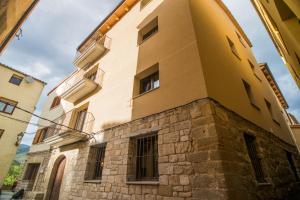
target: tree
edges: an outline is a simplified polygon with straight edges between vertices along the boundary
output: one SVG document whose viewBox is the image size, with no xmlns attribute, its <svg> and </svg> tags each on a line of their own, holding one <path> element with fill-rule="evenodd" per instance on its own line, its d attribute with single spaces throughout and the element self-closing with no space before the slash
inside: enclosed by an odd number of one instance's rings
<svg viewBox="0 0 300 200">
<path fill-rule="evenodd" d="M 4 180 L 4 185 L 7 186 L 12 186 L 14 182 L 15 182 L 19 179 L 18 178 L 21 174 L 22 170 L 22 166 L 19 164 L 13 164 L 10 169 L 7 175 Z"/>
</svg>

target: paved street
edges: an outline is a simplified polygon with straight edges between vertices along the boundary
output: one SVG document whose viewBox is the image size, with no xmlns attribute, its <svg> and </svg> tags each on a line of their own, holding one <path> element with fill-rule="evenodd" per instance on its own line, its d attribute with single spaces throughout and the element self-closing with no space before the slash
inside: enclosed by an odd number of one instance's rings
<svg viewBox="0 0 300 200">
<path fill-rule="evenodd" d="M 0 200 L 7 200 L 11 199 L 11 195 L 12 197 L 13 193 L 9 191 L 2 191 L 2 195 L 0 195 Z"/>
</svg>

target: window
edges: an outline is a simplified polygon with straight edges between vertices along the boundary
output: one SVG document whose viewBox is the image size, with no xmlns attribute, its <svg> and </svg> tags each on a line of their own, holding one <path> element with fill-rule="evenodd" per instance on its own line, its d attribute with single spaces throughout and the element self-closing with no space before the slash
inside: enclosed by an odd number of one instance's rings
<svg viewBox="0 0 300 200">
<path fill-rule="evenodd" d="M 58 96 L 57 96 L 53 99 L 50 109 L 52 109 L 58 106 L 59 105 L 60 105 L 61 98 Z"/>
<path fill-rule="evenodd" d="M 0 129 L 0 138 L 3 136 L 4 132 L 4 130 L 2 129 Z"/>
<path fill-rule="evenodd" d="M 141 10 L 153 0 L 141 0 L 140 9 Z"/>
<path fill-rule="evenodd" d="M 159 79 L 159 72 L 156 72 L 152 74 L 143 79 L 140 80 L 140 94 L 143 94 L 144 93 L 152 90 L 159 87 L 160 84 Z"/>
<path fill-rule="evenodd" d="M 275 117 L 271 103 L 267 100 L 265 99 L 266 106 L 272 118 L 272 119 L 274 122 L 275 123 L 280 126 L 280 124 L 275 118 Z"/>
<path fill-rule="evenodd" d="M 261 81 L 261 80 L 257 74 L 256 73 L 254 64 L 249 60 L 248 61 L 248 62 L 255 77 L 260 81 Z"/>
<path fill-rule="evenodd" d="M 47 133 L 48 135 L 48 128 L 46 127 L 47 128 L 40 129 L 37 131 L 32 144 L 37 144 L 42 142 L 48 137 Z"/>
<path fill-rule="evenodd" d="M 299 65 L 300 65 L 300 58 L 296 52 L 295 51 L 295 55 Z"/>
<path fill-rule="evenodd" d="M 85 178 L 87 180 L 101 180 L 102 178 L 102 173 L 104 165 L 105 152 L 106 148 L 106 144 L 100 144 L 102 145 L 97 145 L 90 148 L 89 156 L 86 173 Z"/>
<path fill-rule="evenodd" d="M 133 153 L 134 163 L 133 161 L 134 172 L 133 176 L 135 181 L 153 181 L 158 180 L 158 138 L 157 133 L 155 133 L 150 135 L 134 138 L 131 139 L 132 148 L 134 152 Z"/>
<path fill-rule="evenodd" d="M 264 183 L 266 182 L 263 171 L 261 162 L 261 158 L 258 155 L 255 143 L 255 137 L 247 134 L 244 134 L 244 137 L 248 153 L 251 163 L 255 173 L 256 180 L 260 183 Z"/>
<path fill-rule="evenodd" d="M 240 59 L 240 57 L 238 53 L 237 49 L 235 45 L 232 41 L 233 40 L 231 40 L 227 37 L 228 42 L 232 52 L 236 57 Z"/>
<path fill-rule="evenodd" d="M 84 125 L 85 125 L 85 121 L 87 114 L 87 109 L 83 109 L 83 110 L 78 111 L 76 118 L 75 126 L 74 128 L 78 131 L 83 131 Z"/>
<path fill-rule="evenodd" d="M 246 45 L 243 39 L 239 33 L 237 31 L 236 33 L 241 44 L 246 48 Z"/>
<path fill-rule="evenodd" d="M 40 164 L 41 163 L 29 163 L 27 166 L 27 167 L 23 180 L 34 181 L 38 172 Z"/>
<path fill-rule="evenodd" d="M 23 79 L 22 77 L 15 75 L 14 75 L 10 78 L 9 82 L 15 85 L 19 86 L 21 83 Z"/>
<path fill-rule="evenodd" d="M 292 171 L 295 177 L 296 181 L 299 181 L 300 180 L 298 175 L 297 171 L 293 158 L 292 153 L 291 153 L 287 151 L 286 152 L 287 160 L 288 160 L 290 168 Z"/>
<path fill-rule="evenodd" d="M 138 44 L 144 43 L 143 42 L 151 37 L 156 33 L 158 32 L 158 17 L 157 17 L 153 20 L 143 28 L 139 31 Z"/>
<path fill-rule="evenodd" d="M 11 114 L 13 113 L 15 108 L 17 104 L 18 103 L 7 99 L 1 98 L 0 99 L 0 112 L 6 113 L 7 114 Z"/>
<path fill-rule="evenodd" d="M 256 101 L 253 94 L 251 87 L 247 82 L 243 80 L 243 84 L 245 89 L 247 93 L 248 98 L 252 106 L 258 110 L 260 110 L 258 106 L 256 105 Z"/>
<path fill-rule="evenodd" d="M 297 17 L 296 16 L 286 3 L 282 0 L 274 0 L 276 7 L 279 13 L 281 18 L 283 21 L 293 18 Z"/>
</svg>

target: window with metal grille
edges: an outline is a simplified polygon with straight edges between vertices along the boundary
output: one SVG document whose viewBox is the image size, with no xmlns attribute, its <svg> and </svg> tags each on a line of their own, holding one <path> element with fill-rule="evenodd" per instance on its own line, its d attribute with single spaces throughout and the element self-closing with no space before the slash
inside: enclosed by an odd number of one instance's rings
<svg viewBox="0 0 300 200">
<path fill-rule="evenodd" d="M 148 76 L 147 77 L 140 80 L 140 94 L 143 94 L 144 93 L 152 90 L 159 87 L 160 82 L 159 81 L 159 72 L 156 72 Z"/>
<path fill-rule="evenodd" d="M 102 178 L 102 173 L 104 165 L 105 152 L 106 148 L 106 144 L 100 144 L 102 145 L 97 145 L 90 148 L 89 156 L 86 173 L 85 178 L 87 180 L 101 180 Z"/>
<path fill-rule="evenodd" d="M 245 140 L 248 153 L 249 157 L 251 161 L 252 167 L 253 167 L 256 179 L 259 183 L 264 183 L 266 182 L 262 166 L 261 162 L 261 158 L 258 155 L 255 143 L 255 137 L 252 136 L 247 134 L 244 134 L 244 138 Z"/>
<path fill-rule="evenodd" d="M 2 129 L 0 129 L 0 138 L 3 136 L 4 132 L 4 130 Z"/>
<path fill-rule="evenodd" d="M 22 77 L 15 75 L 11 76 L 11 77 L 9 81 L 9 83 L 11 83 L 18 86 L 20 85 L 23 79 Z"/>
<path fill-rule="evenodd" d="M 7 114 L 11 114 L 13 113 L 15 108 L 17 104 L 18 103 L 7 99 L 1 98 L 0 99 L 0 112 L 6 113 Z"/>
<path fill-rule="evenodd" d="M 299 181 L 300 180 L 298 175 L 296 167 L 294 162 L 292 153 L 287 151 L 286 150 L 286 154 L 288 162 L 289 162 L 290 168 L 292 171 L 295 177 L 296 181 Z"/>
<path fill-rule="evenodd" d="M 138 181 L 151 181 L 158 180 L 158 145 L 157 141 L 158 137 L 156 133 L 150 135 L 134 138 L 133 141 L 135 148 L 135 153 L 134 157 L 135 161 L 135 180 Z"/>
<path fill-rule="evenodd" d="M 25 180 L 34 181 L 37 175 L 40 165 L 40 163 L 29 163 L 27 166 L 27 167 L 23 180 Z"/>
</svg>

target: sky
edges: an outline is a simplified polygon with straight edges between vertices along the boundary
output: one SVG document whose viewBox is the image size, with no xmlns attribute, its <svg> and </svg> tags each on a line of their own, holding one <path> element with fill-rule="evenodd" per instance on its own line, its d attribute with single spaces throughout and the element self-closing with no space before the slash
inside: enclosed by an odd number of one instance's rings
<svg viewBox="0 0 300 200">
<path fill-rule="evenodd" d="M 121 0 L 41 0 L 28 19 L 22 26 L 23 34 L 19 41 L 16 37 L 9 45 L 5 52 L 0 56 L 0 62 L 38 78 L 48 83 L 43 92 L 35 113 L 40 114 L 43 103 L 46 100 L 47 94 L 58 82 L 75 70 L 75 68 L 72 63 L 76 52 L 76 48 L 89 34 L 109 13 Z M 270 38 L 250 1 L 251 0 L 223 0 L 241 25 L 253 44 L 253 50 L 258 62 L 267 62 L 269 65 L 273 74 L 290 106 L 288 111 L 292 113 L 300 119 L 300 92 L 288 71 L 284 65 Z M 26 134 L 23 139 L 22 143 L 30 145 L 33 138 L 36 127 L 29 125 L 27 132 L 32 134 Z M 37 119 L 33 117 L 32 122 L 37 122 Z"/>
</svg>

